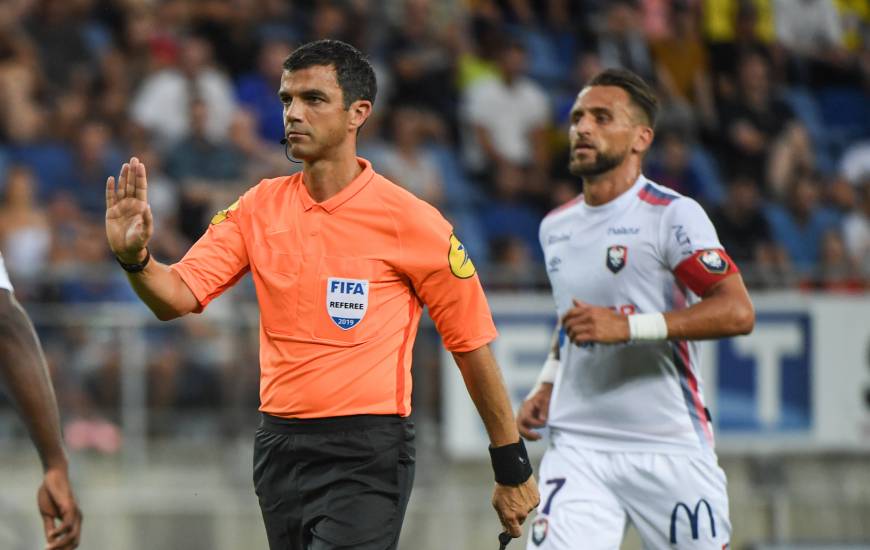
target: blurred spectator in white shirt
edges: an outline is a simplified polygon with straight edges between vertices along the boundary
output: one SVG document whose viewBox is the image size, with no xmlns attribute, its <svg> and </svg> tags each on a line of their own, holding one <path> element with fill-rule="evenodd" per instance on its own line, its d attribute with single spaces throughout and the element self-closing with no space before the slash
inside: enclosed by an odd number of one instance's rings
<svg viewBox="0 0 870 550">
<path fill-rule="evenodd" d="M 206 125 L 206 135 L 211 139 L 219 142 L 225 140 L 236 106 L 232 84 L 226 75 L 211 64 L 211 45 L 201 37 L 189 36 L 182 43 L 177 67 L 165 68 L 147 77 L 133 100 L 131 114 L 135 121 L 154 133 L 164 147 L 184 137 L 190 128 L 191 106 L 197 97 L 206 103 L 209 115 Z"/>
<path fill-rule="evenodd" d="M 870 170 L 863 176 L 863 182 L 859 183 L 856 188 L 857 202 L 856 209 L 846 216 L 843 223 L 843 235 L 846 248 L 850 256 L 858 266 L 864 278 L 870 282 Z"/>
<path fill-rule="evenodd" d="M 444 194 L 442 177 L 437 164 L 422 146 L 431 126 L 431 117 L 417 108 L 406 106 L 401 106 L 394 109 L 392 113 L 391 137 L 390 144 L 379 154 L 378 170 L 392 181 L 404 187 L 420 198 L 436 207 L 440 206 Z"/>
<path fill-rule="evenodd" d="M 32 283 L 32 279 L 45 271 L 52 242 L 51 231 L 46 213 L 34 199 L 36 185 L 32 173 L 26 167 L 13 167 L 8 172 L 3 191 L 0 207 L 0 242 L 6 266 L 18 292 Z"/>
<path fill-rule="evenodd" d="M 466 133 L 468 138 L 465 152 L 468 165 L 474 173 L 492 172 L 500 166 L 507 164 L 543 172 L 547 165 L 547 153 L 545 145 L 544 133 L 550 121 L 550 105 L 544 90 L 532 80 L 524 76 L 526 65 L 526 52 L 523 45 L 518 42 L 511 42 L 502 49 L 498 60 L 499 74 L 498 78 L 488 78 L 477 81 L 466 90 L 463 100 L 463 118 L 470 131 Z"/>
</svg>

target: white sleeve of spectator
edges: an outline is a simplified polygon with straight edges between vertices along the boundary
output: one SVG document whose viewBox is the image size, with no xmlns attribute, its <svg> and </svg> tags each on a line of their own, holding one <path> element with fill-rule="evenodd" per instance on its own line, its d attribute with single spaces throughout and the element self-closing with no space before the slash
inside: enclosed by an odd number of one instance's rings
<svg viewBox="0 0 870 550">
<path fill-rule="evenodd" d="M 0 288 L 8 290 L 13 293 L 13 288 L 10 279 L 8 275 L 2 255 L 0 255 Z"/>
<path fill-rule="evenodd" d="M 843 33 L 842 22 L 836 6 L 831 2 L 823 4 L 821 8 L 824 10 L 824 21 L 826 36 L 828 42 L 827 46 L 843 47 Z"/>
<path fill-rule="evenodd" d="M 531 88 L 533 100 L 530 105 L 532 108 L 530 117 L 534 122 L 534 127 L 540 127 L 545 126 L 549 123 L 550 113 L 550 108 L 549 101 L 546 95 L 543 91 L 536 88 Z"/>
<path fill-rule="evenodd" d="M 493 116 L 489 108 L 489 95 L 488 90 L 489 86 L 487 81 L 480 81 L 471 85 L 466 93 L 464 104 L 464 113 L 470 123 L 477 125 L 486 125 L 486 122 Z"/>
<path fill-rule="evenodd" d="M 694 200 L 687 197 L 681 197 L 668 205 L 661 222 L 660 235 L 661 250 L 669 269 L 673 270 L 684 260 L 699 250 L 710 249 L 721 249 L 722 247 L 714 227 L 708 216 L 701 206 Z"/>
</svg>

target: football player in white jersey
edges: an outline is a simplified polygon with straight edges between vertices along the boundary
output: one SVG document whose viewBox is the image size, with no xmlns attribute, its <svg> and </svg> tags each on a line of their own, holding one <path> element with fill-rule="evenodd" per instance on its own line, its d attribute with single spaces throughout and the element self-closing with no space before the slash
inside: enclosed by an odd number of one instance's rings
<svg viewBox="0 0 870 550">
<path fill-rule="evenodd" d="M 629 521 L 637 529 L 645 548 L 727 549 L 731 532 L 725 474 L 717 464 L 709 413 L 704 405 L 696 341 L 750 333 L 754 324 L 754 310 L 739 272 L 719 242 L 713 225 L 697 202 L 645 178 L 641 172 L 642 159 L 653 141 L 657 101 L 652 90 L 640 77 L 626 70 L 609 69 L 596 76 L 578 95 L 570 114 L 570 172 L 583 179 L 583 195 L 548 215 L 541 224 L 540 239 L 562 328 L 536 385 L 517 415 L 520 432 L 529 440 L 541 437 L 533 430 L 548 424 L 552 440 L 540 467 L 541 502 L 528 544 L 529 550 L 618 550 Z"/>
<path fill-rule="evenodd" d="M 34 442 L 41 460 L 44 473 L 43 482 L 37 492 L 37 502 L 47 541 L 46 550 L 71 550 L 79 546 L 82 516 L 70 485 L 67 458 L 62 445 L 59 417 L 54 393 L 37 336 L 27 315 L 12 294 L 12 286 L 0 255 L 0 389 L 5 389 L 18 410 Z"/>
</svg>

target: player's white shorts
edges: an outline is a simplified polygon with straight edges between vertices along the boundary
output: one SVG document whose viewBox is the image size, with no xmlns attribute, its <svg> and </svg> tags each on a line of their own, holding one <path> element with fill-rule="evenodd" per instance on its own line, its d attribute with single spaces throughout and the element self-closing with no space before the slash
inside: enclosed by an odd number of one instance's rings
<svg viewBox="0 0 870 550">
<path fill-rule="evenodd" d="M 639 533 L 645 549 L 724 549 L 729 547 L 731 531 L 725 475 L 714 457 L 653 453 L 599 451 L 559 445 L 548 448 L 541 464 L 539 482 L 541 501 L 531 528 L 527 550 L 618 550 L 629 521 L 633 524 Z"/>
</svg>

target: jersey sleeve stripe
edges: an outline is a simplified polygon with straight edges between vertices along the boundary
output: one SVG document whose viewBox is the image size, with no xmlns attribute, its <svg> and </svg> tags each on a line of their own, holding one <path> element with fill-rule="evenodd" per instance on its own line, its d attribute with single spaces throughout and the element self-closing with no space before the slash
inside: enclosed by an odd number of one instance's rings
<svg viewBox="0 0 870 550">
<path fill-rule="evenodd" d="M 642 201 L 659 206 L 666 206 L 678 198 L 678 196 L 669 194 L 659 190 L 651 184 L 647 184 L 638 192 L 638 196 Z"/>
</svg>

